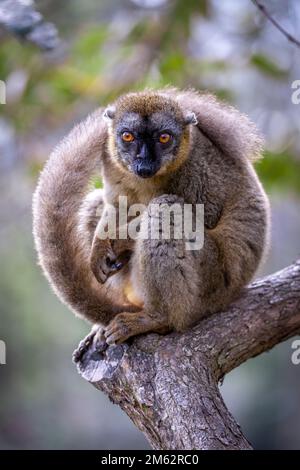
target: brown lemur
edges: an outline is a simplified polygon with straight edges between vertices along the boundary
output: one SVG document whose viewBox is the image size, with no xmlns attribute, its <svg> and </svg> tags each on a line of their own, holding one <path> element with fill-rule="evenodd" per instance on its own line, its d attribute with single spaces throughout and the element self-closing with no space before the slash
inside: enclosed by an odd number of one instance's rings
<svg viewBox="0 0 300 470">
<path fill-rule="evenodd" d="M 74 128 L 53 152 L 40 177 L 33 204 L 34 235 L 40 263 L 56 294 L 76 313 L 102 328 L 108 344 L 122 342 L 131 336 L 150 331 L 164 333 L 173 330 L 181 331 L 193 325 L 204 316 L 222 310 L 240 294 L 243 287 L 251 280 L 266 250 L 269 228 L 269 203 L 251 163 L 260 157 L 262 143 L 255 127 L 248 119 L 233 108 L 219 102 L 212 95 L 168 88 L 160 90 L 125 94 L 104 111 L 100 109 Z M 171 239 L 99 240 L 96 227 L 102 223 L 107 203 L 117 207 L 119 195 L 127 196 L 128 204 L 141 203 L 148 207 L 141 217 L 141 227 L 147 231 L 152 217 L 151 204 L 204 204 L 204 244 L 201 250 L 186 250 L 184 239 Z M 103 189 L 89 192 L 91 178 L 95 172 L 101 173 Z"/>
</svg>

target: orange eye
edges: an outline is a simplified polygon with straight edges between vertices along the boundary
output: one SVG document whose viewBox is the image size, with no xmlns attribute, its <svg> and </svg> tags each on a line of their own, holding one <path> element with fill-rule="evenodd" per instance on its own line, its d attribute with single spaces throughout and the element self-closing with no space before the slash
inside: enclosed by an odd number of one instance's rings
<svg viewBox="0 0 300 470">
<path fill-rule="evenodd" d="M 169 142 L 171 138 L 170 134 L 164 133 L 160 135 L 159 140 L 160 143 L 165 144 Z"/>
<path fill-rule="evenodd" d="M 132 133 L 128 132 L 123 132 L 122 136 L 122 140 L 125 142 L 132 142 L 134 139 L 134 137 Z"/>
</svg>

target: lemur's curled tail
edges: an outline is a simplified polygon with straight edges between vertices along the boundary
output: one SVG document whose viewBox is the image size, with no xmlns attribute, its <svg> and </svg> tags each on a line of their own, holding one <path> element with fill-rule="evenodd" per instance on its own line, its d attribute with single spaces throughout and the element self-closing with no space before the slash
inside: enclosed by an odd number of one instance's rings
<svg viewBox="0 0 300 470">
<path fill-rule="evenodd" d="M 101 160 L 106 138 L 106 125 L 102 115 L 104 110 L 98 110 L 83 122 L 76 126 L 54 151 L 41 174 L 38 185 L 33 198 L 33 230 L 39 261 L 47 278 L 62 301 L 68 304 L 76 314 L 84 317 L 94 323 L 106 324 L 118 313 L 125 309 L 118 302 L 114 303 L 108 296 L 105 287 L 97 282 L 90 268 L 89 262 L 91 239 L 82 228 L 82 222 L 79 217 L 82 212 L 82 204 L 88 190 L 91 177 L 97 169 L 100 170 Z"/>
</svg>

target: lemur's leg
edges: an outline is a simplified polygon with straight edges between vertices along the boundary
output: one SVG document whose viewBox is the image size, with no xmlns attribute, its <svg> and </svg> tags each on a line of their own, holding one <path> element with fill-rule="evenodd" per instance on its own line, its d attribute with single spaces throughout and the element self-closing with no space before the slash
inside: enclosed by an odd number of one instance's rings
<svg viewBox="0 0 300 470">
<path fill-rule="evenodd" d="M 104 213 L 104 208 L 103 193 L 101 189 L 96 189 L 87 195 L 83 202 L 80 211 L 80 218 L 81 222 L 80 229 L 81 236 L 85 238 L 87 245 L 91 247 L 90 258 L 90 266 L 97 280 L 102 283 L 105 282 L 109 275 L 117 271 L 116 267 L 114 264 L 116 257 L 112 249 L 111 244 L 109 239 L 102 240 L 96 235 Z"/>
<path fill-rule="evenodd" d="M 83 201 L 80 211 L 80 219 L 81 223 L 79 228 L 80 232 L 80 236 L 84 239 L 84 243 L 92 249 L 94 245 L 95 254 L 99 255 L 99 251 L 96 251 L 95 240 L 95 232 L 104 210 L 103 193 L 101 189 L 97 189 L 88 194 Z M 104 331 L 102 326 L 95 324 L 88 335 L 83 339 L 73 354 L 73 361 L 78 363 L 88 349 L 91 343 L 96 341 L 98 350 L 104 351 L 106 349 L 107 345 L 104 335 Z M 99 249 L 104 253 L 103 245 L 105 245 L 105 240 L 99 240 Z M 107 250 L 111 250 L 110 243 Z M 123 249 L 120 245 L 119 249 Z"/>
<path fill-rule="evenodd" d="M 176 203 L 183 211 L 183 200 L 173 195 L 163 195 L 151 201 L 146 212 L 142 217 L 141 232 L 148 231 L 148 239 L 138 238 L 131 262 L 131 278 L 133 286 L 141 293 L 144 300 L 144 309 L 135 313 L 123 313 L 116 315 L 105 329 L 105 335 L 109 343 L 124 341 L 131 336 L 152 331 L 160 333 L 165 333 L 173 329 L 182 330 L 193 321 L 198 300 L 199 284 L 199 258 L 194 250 L 186 250 L 186 242 L 182 231 L 180 239 L 174 239 L 174 229 L 179 220 L 171 217 L 170 237 L 166 239 L 151 239 L 150 227 L 158 217 L 158 225 L 162 220 L 161 213 L 157 214 L 151 207 L 151 203 L 157 205 L 163 204 L 169 208 Z"/>
<path fill-rule="evenodd" d="M 81 236 L 84 238 L 86 244 L 91 247 L 92 246 L 95 232 L 104 208 L 103 193 L 101 189 L 95 189 L 95 190 L 87 194 L 82 204 L 79 216 L 81 223 L 79 228 Z M 82 340 L 77 348 L 73 353 L 73 361 L 76 363 L 80 361 L 92 342 L 97 337 L 100 343 L 101 336 L 103 339 L 103 328 L 96 324 L 95 323 L 87 336 Z"/>
</svg>

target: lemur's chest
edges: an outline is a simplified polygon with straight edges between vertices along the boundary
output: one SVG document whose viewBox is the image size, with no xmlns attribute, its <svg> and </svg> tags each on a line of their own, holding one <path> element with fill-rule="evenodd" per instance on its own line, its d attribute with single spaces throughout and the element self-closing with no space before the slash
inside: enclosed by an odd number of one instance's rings
<svg viewBox="0 0 300 470">
<path fill-rule="evenodd" d="M 128 208 L 134 204 L 141 204 L 146 207 L 152 199 L 160 195 L 164 192 L 162 188 L 157 185 L 153 185 L 153 183 L 149 180 L 142 180 L 134 184 L 126 177 L 113 182 L 109 179 L 104 179 L 104 193 L 106 202 L 115 206 L 118 207 L 120 199 L 120 197 L 126 197 L 127 203 Z"/>
</svg>

